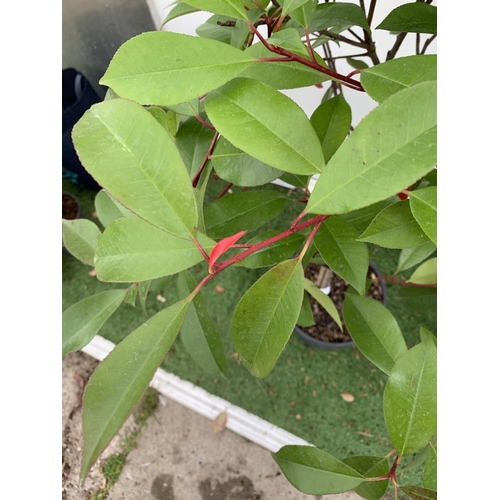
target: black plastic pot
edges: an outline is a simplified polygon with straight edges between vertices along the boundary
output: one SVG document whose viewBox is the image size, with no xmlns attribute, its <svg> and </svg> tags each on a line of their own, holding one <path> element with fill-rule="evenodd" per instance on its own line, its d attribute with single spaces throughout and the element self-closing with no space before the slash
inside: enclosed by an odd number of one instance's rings
<svg viewBox="0 0 500 500">
<path fill-rule="evenodd" d="M 316 348 L 324 350 L 334 350 L 352 347 L 355 345 L 354 341 L 344 342 L 328 342 L 320 340 L 310 335 L 299 327 L 297 324 L 294 329 L 295 334 L 304 342 L 309 345 Z M 384 281 L 380 279 L 380 286 L 381 284 L 383 298 L 382 302 L 385 306 L 387 303 L 387 292 Z M 375 265 L 371 262 L 369 264 L 377 276 L 381 276 L 379 272 Z"/>
</svg>

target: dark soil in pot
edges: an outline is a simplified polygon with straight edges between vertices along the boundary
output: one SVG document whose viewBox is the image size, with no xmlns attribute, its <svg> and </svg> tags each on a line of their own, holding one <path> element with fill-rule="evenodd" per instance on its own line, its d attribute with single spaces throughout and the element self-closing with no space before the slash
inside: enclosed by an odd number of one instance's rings
<svg viewBox="0 0 500 500">
<path fill-rule="evenodd" d="M 68 220 L 74 220 L 80 217 L 81 213 L 80 205 L 77 199 L 72 195 L 63 191 L 62 196 L 62 218 Z"/>
</svg>

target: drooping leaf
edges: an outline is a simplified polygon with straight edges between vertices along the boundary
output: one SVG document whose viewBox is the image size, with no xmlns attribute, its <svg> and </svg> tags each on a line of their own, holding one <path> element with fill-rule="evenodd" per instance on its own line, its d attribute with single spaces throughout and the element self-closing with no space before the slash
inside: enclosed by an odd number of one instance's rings
<svg viewBox="0 0 500 500">
<path fill-rule="evenodd" d="M 412 248 L 421 245 L 428 241 L 428 237 L 423 231 L 413 216 L 410 207 L 409 201 L 405 200 L 396 203 L 387 207 L 378 214 L 358 240 L 379 245 L 388 248 L 399 248 L 397 249 Z"/>
<path fill-rule="evenodd" d="M 242 0 L 181 0 L 185 3 L 199 9 L 221 15 L 243 19 L 247 19 L 246 11 Z"/>
<path fill-rule="evenodd" d="M 123 302 L 131 305 L 135 308 L 136 298 L 137 298 L 138 286 L 137 284 L 133 284 L 127 291 L 126 295 Z"/>
<path fill-rule="evenodd" d="M 163 22 L 160 28 L 162 28 L 170 21 L 174 19 L 191 13 L 197 12 L 200 10 L 197 8 L 195 8 L 183 2 L 180 2 L 172 8 Z"/>
<path fill-rule="evenodd" d="M 129 416 L 147 388 L 156 370 L 164 358 L 178 333 L 187 311 L 188 302 L 183 300 L 161 311 L 135 330 L 119 343 L 97 368 L 87 384 L 83 401 L 83 429 L 84 445 L 80 477 L 83 482 L 90 468 Z"/>
<path fill-rule="evenodd" d="M 411 276 L 407 281 L 412 283 L 419 284 L 437 284 L 437 258 L 433 258 L 428 260 L 422 264 L 415 270 Z"/>
<path fill-rule="evenodd" d="M 247 291 L 243 296 L 236 307 L 231 325 L 231 335 L 236 351 L 243 363 L 255 377 L 262 378 L 270 373 L 287 342 L 297 321 L 301 307 L 303 296 L 303 289 L 302 285 L 303 271 L 299 259 L 295 259 L 282 262 L 261 276 Z"/>
<path fill-rule="evenodd" d="M 411 210 L 416 220 L 428 237 L 437 245 L 437 186 L 432 186 L 410 192 L 410 204 Z"/>
<path fill-rule="evenodd" d="M 435 310 L 437 307 L 437 288 L 415 287 L 400 287 L 396 294 L 396 299 L 402 304 L 409 309 L 418 312 L 424 312 L 430 310 Z"/>
<path fill-rule="evenodd" d="M 413 500 L 437 500 L 437 492 L 417 486 L 400 486 L 400 489 Z"/>
<path fill-rule="evenodd" d="M 237 78 L 207 96 L 206 111 L 212 123 L 221 134 L 236 147 L 274 168 L 292 173 L 303 174 L 319 173 L 323 169 L 324 161 L 320 143 L 313 128 L 302 109 L 289 98 L 271 87 L 255 80 Z"/>
<path fill-rule="evenodd" d="M 138 289 L 141 306 L 146 317 L 149 317 L 146 306 L 146 301 L 149 291 L 151 284 L 151 280 L 149 280 L 145 281 L 139 282 Z"/>
<path fill-rule="evenodd" d="M 225 238 L 219 241 L 214 247 L 211 252 L 209 256 L 209 272 L 211 273 L 214 265 L 216 261 L 219 257 L 233 246 L 247 231 L 241 231 L 233 235 Z"/>
<path fill-rule="evenodd" d="M 217 376 L 225 376 L 226 370 L 226 357 L 222 340 L 219 332 L 209 313 L 206 303 L 201 291 L 193 298 L 190 304 L 180 333 L 181 339 L 186 349 L 195 362 L 206 371 Z M 198 283 L 194 277 L 187 270 L 179 275 L 177 283 L 179 298 L 183 298 L 189 295 L 196 287 Z"/>
<path fill-rule="evenodd" d="M 362 72 L 360 80 L 365 90 L 372 98 L 378 102 L 382 102 L 395 93 L 411 86 L 427 81 L 432 81 L 437 79 L 437 55 L 416 55 L 397 58 L 369 68 Z"/>
<path fill-rule="evenodd" d="M 369 68 L 368 64 L 362 60 L 358 59 L 350 58 L 346 58 L 346 62 L 352 67 L 355 69 L 362 70 Z"/>
<path fill-rule="evenodd" d="M 426 340 L 409 350 L 397 359 L 386 385 L 383 400 L 384 416 L 390 438 L 400 457 L 412 454 L 422 449 L 436 432 L 437 428 L 437 350 L 431 339 Z"/>
<path fill-rule="evenodd" d="M 398 32 L 425 33 L 432 34 L 437 34 L 437 7 L 424 3 L 413 2 L 401 5 L 392 10 L 377 28 L 389 31 Z"/>
<path fill-rule="evenodd" d="M 65 310 L 62 316 L 62 355 L 79 350 L 90 342 L 98 332 L 102 326 L 116 310 L 124 300 L 126 294 L 126 290 L 108 290 L 86 298 Z"/>
<path fill-rule="evenodd" d="M 96 224 L 87 219 L 63 220 L 63 242 L 66 248 L 72 255 L 85 264 L 93 266 L 95 250 L 102 234 Z"/>
<path fill-rule="evenodd" d="M 106 191 L 100 190 L 97 194 L 94 202 L 97 215 L 102 225 L 106 227 L 115 220 L 122 217 L 132 217 L 136 215 L 126 208 L 109 195 Z"/>
<path fill-rule="evenodd" d="M 346 326 L 358 349 L 373 363 L 386 374 L 390 374 L 397 359 L 407 351 L 406 343 L 396 320 L 390 311 L 379 301 L 367 297 L 363 297 L 353 294 L 346 294 L 343 307 L 343 315 Z"/>
<path fill-rule="evenodd" d="M 197 218 L 194 196 L 189 176 L 172 139 L 151 114 L 140 105 L 121 98 L 93 105 L 73 128 L 73 140 L 80 159 L 87 170 L 107 192 L 127 208 L 154 225 L 179 236 L 188 237 L 193 233 Z"/>
<path fill-rule="evenodd" d="M 321 255 L 328 266 L 333 271 L 354 287 L 360 294 L 364 294 L 368 264 L 368 249 L 365 244 L 356 240 L 359 235 L 358 231 L 348 223 L 338 216 L 331 216 L 323 222 L 314 238 L 314 242 Z"/>
<path fill-rule="evenodd" d="M 362 120 L 353 133 L 345 140 L 327 165 L 312 193 L 307 208 L 308 213 L 329 214 L 345 213 L 370 205 L 394 195 L 410 186 L 432 169 L 436 163 L 436 82 L 424 82 L 396 93 L 381 104 Z"/>
<path fill-rule="evenodd" d="M 261 191 L 247 191 L 224 196 L 207 207 L 205 211 L 205 222 L 208 234 L 214 238 L 223 238 L 234 234 L 238 231 L 245 230 L 249 232 L 254 230 L 271 220 L 284 210 L 293 200 L 274 190 L 263 190 Z"/>
<path fill-rule="evenodd" d="M 250 54 L 215 40 L 162 31 L 154 31 L 141 34 L 127 41 L 118 49 L 100 83 L 110 87 L 122 97 L 133 100 L 145 105 L 170 106 L 187 102 L 204 94 L 222 85 L 236 76 L 254 61 Z"/>
<path fill-rule="evenodd" d="M 358 26 L 370 32 L 370 28 L 367 22 L 366 17 L 363 11 L 359 6 L 352 3 L 340 2 L 331 3 L 325 3 L 318 6 L 314 17 L 309 26 L 309 31 L 312 32 L 327 29 L 331 32 L 337 34 L 353 26 Z"/>
<path fill-rule="evenodd" d="M 420 339 L 423 343 L 426 339 L 426 338 L 430 338 L 435 345 L 437 346 L 437 339 L 435 335 L 427 329 L 423 327 L 420 327 L 419 332 Z"/>
<path fill-rule="evenodd" d="M 383 457 L 371 456 L 352 456 L 341 460 L 345 463 L 367 478 L 372 478 L 384 476 L 389 472 L 390 466 L 387 459 Z M 389 480 L 381 480 L 383 481 L 369 482 L 365 482 L 355 488 L 354 491 L 362 497 L 368 500 L 377 500 L 383 497 L 389 484 Z"/>
<path fill-rule="evenodd" d="M 341 493 L 355 488 L 364 481 L 364 477 L 351 467 L 329 454 L 317 448 L 310 446 L 287 445 L 272 455 L 290 483 L 301 492 L 312 495 L 324 495 Z"/>
<path fill-rule="evenodd" d="M 96 270 L 99 280 L 109 282 L 138 282 L 178 273 L 202 261 L 203 257 L 193 241 L 177 237 L 159 229 L 137 218 L 123 218 L 115 221 L 105 230 L 96 251 Z M 202 233 L 198 232 L 197 237 L 204 249 L 209 253 L 215 245 L 213 241 Z"/>
<path fill-rule="evenodd" d="M 297 321 L 297 325 L 304 327 L 311 326 L 315 324 L 315 322 L 312 311 L 309 296 L 304 290 L 304 295 L 299 317 Z"/>
<path fill-rule="evenodd" d="M 231 45 L 239 49 L 242 49 L 246 48 L 248 37 L 250 33 L 250 29 L 248 23 L 240 19 L 236 21 L 236 22 L 231 34 L 231 42 L 230 40 Z M 264 12 L 259 9 L 251 9 L 254 11 Z"/>
<path fill-rule="evenodd" d="M 393 204 L 399 200 L 395 195 L 387 199 L 366 207 L 341 215 L 342 218 L 357 230 L 360 234 L 364 232 L 378 213 L 388 206 Z"/>
<path fill-rule="evenodd" d="M 423 486 L 430 490 L 437 491 L 437 448 L 434 446 L 430 446 L 430 451 L 425 463 L 423 475 Z"/>
<path fill-rule="evenodd" d="M 290 12 L 290 17 L 301 24 L 305 29 L 309 26 L 315 15 L 317 8 L 318 4 L 318 0 L 308 0 L 297 8 L 291 11 Z"/>
<path fill-rule="evenodd" d="M 436 249 L 436 245 L 430 240 L 425 243 L 416 247 L 401 250 L 398 262 L 398 266 L 395 273 L 401 272 L 415 266 L 431 255 Z"/>
<path fill-rule="evenodd" d="M 339 313 L 334 303 L 331 298 L 319 289 L 316 285 L 306 278 L 304 276 L 303 282 L 304 290 L 312 296 L 327 312 L 337 324 L 342 331 L 343 328 Z"/>
</svg>

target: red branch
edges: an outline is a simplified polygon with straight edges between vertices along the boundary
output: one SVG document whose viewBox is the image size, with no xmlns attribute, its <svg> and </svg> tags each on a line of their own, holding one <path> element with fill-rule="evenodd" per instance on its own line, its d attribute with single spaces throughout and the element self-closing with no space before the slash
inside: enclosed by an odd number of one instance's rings
<svg viewBox="0 0 500 500">
<path fill-rule="evenodd" d="M 192 187 L 196 187 L 199 181 L 199 179 L 212 153 L 219 135 L 218 131 L 214 135 L 214 136 L 206 154 L 199 169 L 193 178 L 192 183 Z"/>
</svg>

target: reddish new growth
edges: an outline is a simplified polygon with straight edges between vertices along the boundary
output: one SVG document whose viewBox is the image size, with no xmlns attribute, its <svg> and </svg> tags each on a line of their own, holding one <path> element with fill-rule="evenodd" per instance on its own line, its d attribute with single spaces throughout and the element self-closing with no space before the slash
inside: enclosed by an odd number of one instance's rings
<svg viewBox="0 0 500 500">
<path fill-rule="evenodd" d="M 210 255 L 208 263 L 209 263 L 209 273 L 213 275 L 213 267 L 216 261 L 219 257 L 233 246 L 247 231 L 241 231 L 234 235 L 225 238 L 218 242 L 214 247 Z"/>
</svg>

